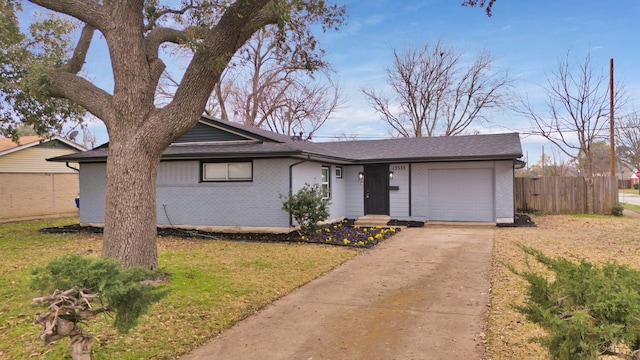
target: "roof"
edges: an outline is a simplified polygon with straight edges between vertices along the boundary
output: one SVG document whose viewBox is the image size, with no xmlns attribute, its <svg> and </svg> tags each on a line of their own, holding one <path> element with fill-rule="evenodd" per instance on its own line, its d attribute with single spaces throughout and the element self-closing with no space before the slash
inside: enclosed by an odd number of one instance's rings
<svg viewBox="0 0 640 360">
<path fill-rule="evenodd" d="M 523 156 L 518 133 L 456 136 L 447 137 L 401 138 L 378 140 L 357 140 L 337 142 L 317 142 L 296 140 L 284 135 L 235 123 L 203 117 L 199 123 L 209 127 L 200 127 L 198 131 L 207 128 L 228 132 L 234 136 L 227 141 L 207 141 L 175 142 L 167 148 L 163 154 L 163 160 L 221 158 L 250 158 L 301 157 L 347 164 L 359 164 L 381 162 L 390 162 L 445 161 L 515 159 Z M 107 159 L 108 145 L 90 151 L 62 156 L 49 160 L 56 161 L 102 162 Z M 196 139 L 195 135 L 187 133 L 183 138 Z"/>
<path fill-rule="evenodd" d="M 17 143 L 10 138 L 0 138 L 0 156 L 6 155 L 18 151 L 52 141 L 57 141 L 62 143 L 81 152 L 85 152 L 87 149 L 75 143 L 56 135 L 49 138 L 37 135 L 35 136 L 23 136 L 19 138 Z"/>
</svg>

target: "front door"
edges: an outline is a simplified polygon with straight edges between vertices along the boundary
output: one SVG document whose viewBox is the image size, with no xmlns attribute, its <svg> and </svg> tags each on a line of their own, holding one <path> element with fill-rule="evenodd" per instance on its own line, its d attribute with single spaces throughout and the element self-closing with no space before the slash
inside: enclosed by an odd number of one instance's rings
<svg viewBox="0 0 640 360">
<path fill-rule="evenodd" d="M 389 168 L 387 164 L 382 165 L 366 165 L 364 168 L 364 181 L 365 201 L 364 205 L 365 211 L 365 215 L 389 215 Z"/>
</svg>

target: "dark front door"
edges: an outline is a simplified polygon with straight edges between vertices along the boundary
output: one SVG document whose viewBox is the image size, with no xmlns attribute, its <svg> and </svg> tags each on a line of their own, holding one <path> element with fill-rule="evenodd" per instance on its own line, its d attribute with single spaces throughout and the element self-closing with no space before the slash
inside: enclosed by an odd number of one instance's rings
<svg viewBox="0 0 640 360">
<path fill-rule="evenodd" d="M 364 181 L 365 201 L 364 205 L 365 209 L 365 215 L 389 215 L 389 167 L 386 165 L 366 165 L 364 168 Z"/>
</svg>

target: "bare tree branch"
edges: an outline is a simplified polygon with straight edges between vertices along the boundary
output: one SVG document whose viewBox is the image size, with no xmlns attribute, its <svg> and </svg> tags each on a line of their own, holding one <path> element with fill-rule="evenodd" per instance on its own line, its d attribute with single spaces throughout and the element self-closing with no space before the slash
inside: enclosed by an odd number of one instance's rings
<svg viewBox="0 0 640 360">
<path fill-rule="evenodd" d="M 108 128 L 111 120 L 114 118 L 112 103 L 112 96 L 89 81 L 79 76 L 63 71 L 55 71 L 50 74 L 49 87 L 51 96 L 55 97 L 68 98 L 73 95 L 74 102 L 104 121 Z"/>
<path fill-rule="evenodd" d="M 635 170 L 640 172 L 640 117 L 637 112 L 633 112 L 619 121 L 616 127 L 616 136 L 617 148 L 616 150 L 621 161 Z"/>
<path fill-rule="evenodd" d="M 72 74 L 77 74 L 82 68 L 84 64 L 86 57 L 93 35 L 95 29 L 90 25 L 86 24 L 83 28 L 77 44 L 75 48 L 72 56 L 67 63 L 61 70 L 66 71 Z"/>
<path fill-rule="evenodd" d="M 30 2 L 54 11 L 66 14 L 75 18 L 91 26 L 96 29 L 102 30 L 108 27 L 110 19 L 107 13 L 106 7 L 95 1 L 87 0 L 29 0 Z"/>
<path fill-rule="evenodd" d="M 507 95 L 512 83 L 507 74 L 501 74 L 493 69 L 493 59 L 486 51 L 480 54 L 467 69 L 463 63 L 460 55 L 451 48 L 446 48 L 439 42 L 432 46 L 426 44 L 418 50 L 405 50 L 402 54 L 394 49 L 394 65 L 387 69 L 387 81 L 393 91 L 395 98 L 391 99 L 372 90 L 362 90 L 373 107 L 384 121 L 402 137 L 416 137 L 442 135 L 449 136 L 462 134 L 472 123 L 484 120 L 483 111 L 504 106 L 508 103 Z"/>
<path fill-rule="evenodd" d="M 583 61 L 576 66 L 572 66 L 568 52 L 566 57 L 558 62 L 557 66 L 547 77 L 547 85 L 544 90 L 547 98 L 545 103 L 546 111 L 536 109 L 527 99 L 521 100 L 521 106 L 520 113 L 531 119 L 535 129 L 534 134 L 542 136 L 555 145 L 567 155 L 579 163 L 583 162 L 583 168 L 587 177 L 593 176 L 593 172 L 589 164 L 593 164 L 592 145 L 599 140 L 605 140 L 607 132 L 605 128 L 608 124 L 609 108 L 609 92 L 608 87 L 609 79 L 600 71 L 596 71 L 591 63 L 591 57 L 588 53 Z M 614 96 L 614 106 L 619 109 L 624 103 L 624 87 L 618 83 Z"/>
</svg>

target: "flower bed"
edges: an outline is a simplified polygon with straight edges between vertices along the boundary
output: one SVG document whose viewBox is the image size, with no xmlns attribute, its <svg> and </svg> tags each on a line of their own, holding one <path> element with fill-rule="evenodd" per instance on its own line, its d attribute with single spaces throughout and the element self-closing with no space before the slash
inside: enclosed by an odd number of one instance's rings
<svg viewBox="0 0 640 360">
<path fill-rule="evenodd" d="M 265 233 L 233 233 L 211 232 L 173 228 L 157 228 L 158 236 L 168 236 L 243 241 L 270 242 L 300 242 L 317 243 L 364 248 L 371 247 L 400 231 L 400 228 L 392 226 L 388 227 L 368 227 L 355 225 L 353 220 L 347 219 L 338 222 L 321 226 L 314 232 L 310 234 L 302 234 L 297 231 L 283 234 Z M 42 229 L 41 232 L 58 233 L 101 233 L 103 228 L 75 225 Z"/>
<path fill-rule="evenodd" d="M 313 234 L 300 236 L 300 240 L 304 241 L 320 243 L 327 243 L 337 245 L 341 245 L 361 247 L 368 247 L 372 246 L 396 233 L 401 229 L 394 227 L 383 227 L 379 226 L 373 227 L 354 225 L 352 220 L 346 219 L 340 222 L 325 225 L 316 230 Z"/>
</svg>

